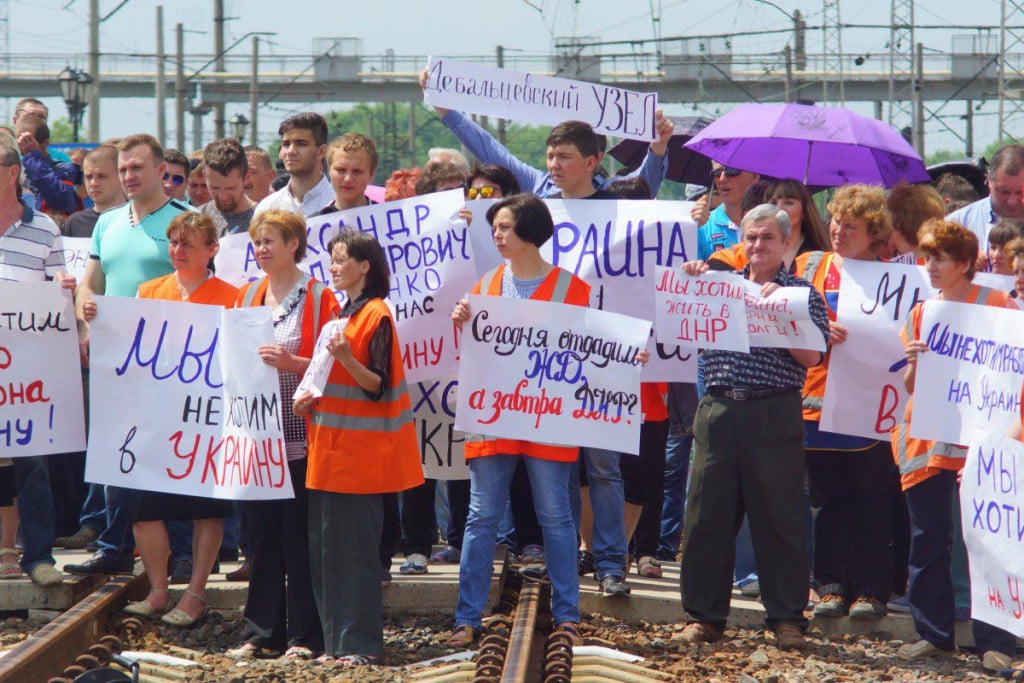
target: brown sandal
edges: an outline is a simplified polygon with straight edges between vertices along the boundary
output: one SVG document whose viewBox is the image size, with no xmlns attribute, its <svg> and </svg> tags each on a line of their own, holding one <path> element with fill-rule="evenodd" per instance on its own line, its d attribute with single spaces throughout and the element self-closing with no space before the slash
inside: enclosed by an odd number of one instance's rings
<svg viewBox="0 0 1024 683">
<path fill-rule="evenodd" d="M 459 648 L 471 646 L 477 640 L 480 634 L 479 630 L 473 627 L 467 625 L 463 625 L 458 627 L 447 640 L 447 646 Z"/>
<path fill-rule="evenodd" d="M 0 580 L 15 579 L 22 576 L 22 571 L 19 562 L 20 552 L 15 548 L 0 548 Z M 3 558 L 9 556 L 13 556 L 15 561 L 4 561 Z"/>
</svg>

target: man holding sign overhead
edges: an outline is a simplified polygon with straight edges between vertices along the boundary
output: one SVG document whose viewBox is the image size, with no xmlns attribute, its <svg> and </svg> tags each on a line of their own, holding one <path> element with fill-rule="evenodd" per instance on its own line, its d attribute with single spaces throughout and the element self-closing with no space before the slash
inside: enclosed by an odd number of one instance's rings
<svg viewBox="0 0 1024 683">
<path fill-rule="evenodd" d="M 733 546 L 744 512 L 748 514 L 768 626 L 776 631 L 779 648 L 802 649 L 806 646 L 802 631 L 808 625 L 803 613 L 808 591 L 807 541 L 803 490 L 806 468 L 800 394 L 808 368 L 818 365 L 824 357 L 818 350 L 752 347 L 749 354 L 710 348 L 703 352 L 707 394 L 701 399 L 694 421 L 695 452 L 686 507 L 681 582 L 682 601 L 689 622 L 681 638 L 690 643 L 711 642 L 721 636 L 729 612 Z M 766 203 L 749 211 L 742 221 L 743 241 L 750 263 L 739 273 L 761 287 L 762 298 L 781 287 L 810 287 L 809 283 L 787 273 L 783 260 L 791 231 L 787 213 Z M 827 311 L 822 297 L 812 289 L 809 293 L 809 314 L 827 343 L 829 336 Z M 684 265 L 687 274 L 698 275 L 707 267 L 698 260 Z"/>
<path fill-rule="evenodd" d="M 435 106 L 435 110 L 443 122 L 462 144 L 483 164 L 494 164 L 510 170 L 523 190 L 531 192 L 541 197 L 548 197 L 562 190 L 564 198 L 569 198 L 562 183 L 555 177 L 557 173 L 552 168 L 550 155 L 547 172 L 533 168 L 519 159 L 485 130 L 461 112 Z M 651 196 L 656 196 L 668 168 L 667 144 L 673 133 L 673 123 L 658 109 L 655 114 L 654 127 L 657 137 L 651 144 L 648 152 L 639 168 L 630 173 L 629 177 L 642 176 L 650 188 Z M 606 189 L 611 182 L 620 178 L 595 177 L 592 168 L 590 181 L 595 190 Z M 605 137 L 601 134 L 594 169 L 600 165 L 604 155 Z M 420 84 L 426 93 L 429 88 L 429 75 L 426 69 L 420 75 Z"/>
</svg>

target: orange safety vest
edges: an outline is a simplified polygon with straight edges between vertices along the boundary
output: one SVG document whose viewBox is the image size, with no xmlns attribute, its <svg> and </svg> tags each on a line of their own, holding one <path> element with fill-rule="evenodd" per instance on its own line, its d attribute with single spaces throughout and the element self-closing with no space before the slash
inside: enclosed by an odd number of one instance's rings
<svg viewBox="0 0 1024 683">
<path fill-rule="evenodd" d="M 337 316 L 341 309 L 334 294 L 321 281 L 311 278 L 307 283 L 301 323 L 301 335 L 299 351 L 297 355 L 306 358 L 311 358 L 315 344 L 323 325 Z M 265 277 L 257 281 L 248 283 L 239 289 L 237 305 L 247 307 L 264 305 L 266 293 L 269 286 L 269 278 Z"/>
<path fill-rule="evenodd" d="M 803 392 L 803 420 L 820 422 L 829 363 L 832 347 L 830 343 L 823 361 L 818 365 L 808 369 Z M 795 275 L 809 281 L 814 288 L 825 298 L 824 285 L 833 260 L 835 256 L 834 252 L 811 251 L 797 256 L 795 260 Z M 836 312 L 830 309 L 826 299 L 826 306 L 830 322 L 836 320 Z"/>
<path fill-rule="evenodd" d="M 465 459 L 501 454 L 510 455 L 520 455 L 561 462 L 576 462 L 579 448 L 520 440 L 497 438 L 481 435 L 467 434 L 464 449 Z M 588 307 L 591 288 L 586 282 L 564 269 L 555 267 L 540 284 L 530 299 Z M 501 296 L 505 263 L 481 277 L 471 291 L 472 294 L 485 294 L 489 296 Z"/>
<path fill-rule="evenodd" d="M 708 261 L 716 260 L 726 264 L 733 270 L 737 271 L 743 269 L 749 262 L 745 250 L 745 245 L 740 243 L 728 248 L 719 250 L 714 252 L 708 257 Z"/>
<path fill-rule="evenodd" d="M 323 396 L 315 402 L 308 431 L 309 448 L 306 485 L 309 489 L 351 494 L 376 494 L 407 490 L 425 482 L 398 339 L 390 311 L 381 298 L 373 298 L 348 320 L 344 332 L 356 361 L 368 367 L 370 363 L 370 341 L 381 323 L 390 325 L 393 336 L 388 386 L 379 400 L 371 400 L 341 362 L 333 362 Z"/>
<path fill-rule="evenodd" d="M 965 462 L 967 448 L 959 445 L 918 439 L 909 437 L 913 400 L 912 396 L 907 404 L 903 420 L 891 430 L 891 442 L 894 458 L 900 470 L 902 490 L 907 490 L 944 470 L 961 471 Z M 966 303 L 1000 307 L 1011 307 L 1012 303 L 1007 293 L 973 285 Z M 900 332 L 904 346 L 912 339 L 920 339 L 923 303 L 919 303 L 912 310 Z"/>
<path fill-rule="evenodd" d="M 218 305 L 227 308 L 235 307 L 238 289 L 232 285 L 216 277 L 209 277 L 190 297 L 187 303 Z M 172 301 L 182 301 L 181 292 L 174 273 L 144 282 L 138 288 L 138 298 Z"/>
</svg>

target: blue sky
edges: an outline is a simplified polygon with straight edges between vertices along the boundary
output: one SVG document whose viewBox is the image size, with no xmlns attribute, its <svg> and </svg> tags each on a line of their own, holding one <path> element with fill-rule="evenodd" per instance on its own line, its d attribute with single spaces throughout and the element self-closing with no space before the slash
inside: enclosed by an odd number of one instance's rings
<svg viewBox="0 0 1024 683">
<path fill-rule="evenodd" d="M 495 44 L 504 44 L 510 56 L 550 52 L 556 38 L 573 35 L 604 40 L 650 39 L 658 33 L 651 11 L 660 12 L 660 34 L 665 37 L 789 28 L 788 14 L 799 8 L 810 26 L 822 23 L 822 1 L 798 2 L 751 0 L 723 0 L 713 3 L 696 0 L 446 0 L 391 0 L 387 2 L 304 0 L 285 2 L 262 0 L 226 0 L 226 45 L 250 31 L 276 31 L 260 51 L 269 54 L 313 56 L 313 38 L 343 36 L 360 37 L 363 55 L 380 55 L 390 48 L 399 56 L 435 54 L 461 58 L 494 54 Z M 87 0 L 9 0 L 10 41 L 22 53 L 63 53 L 71 64 L 85 68 Z M 925 44 L 932 68 L 942 68 L 954 36 L 973 33 L 958 24 L 999 24 L 999 0 L 976 0 L 968 6 L 957 0 L 930 0 L 916 3 L 917 23 L 950 28 L 919 31 L 915 39 Z M 156 1 L 130 0 L 101 26 L 101 52 L 153 52 Z M 166 49 L 174 51 L 173 26 L 180 20 L 190 32 L 186 37 L 186 51 L 212 52 L 212 0 L 164 2 Z M 887 29 L 846 29 L 842 37 L 847 69 L 887 70 Z M 104 104 L 101 133 L 105 137 L 142 129 L 155 130 L 155 106 L 152 100 L 109 100 Z M 841 8 L 841 20 L 849 24 L 887 24 L 890 0 L 845 1 Z M 781 50 L 791 34 L 739 37 L 732 39 L 733 53 L 769 53 Z M 975 121 L 975 148 L 981 149 L 996 137 L 995 100 L 981 106 Z M 927 150 L 963 147 L 938 119 L 926 124 Z M 277 121 L 297 106 L 277 103 L 263 110 L 263 144 Z M 945 124 L 962 132 L 963 104 L 953 103 L 943 110 Z M 821 31 L 808 31 L 807 51 L 822 51 Z M 696 111 L 710 115 L 726 111 L 731 106 L 700 103 Z M 122 0 L 100 0 L 101 15 L 112 11 Z M 62 102 L 54 99 L 47 102 L 60 116 L 67 112 Z M 693 104 L 667 106 L 676 113 L 694 112 Z M 871 115 L 870 104 L 851 104 L 852 109 Z M 852 64 L 857 55 L 868 59 L 861 68 Z M 173 127 L 173 109 L 168 102 L 168 126 Z M 241 55 L 248 52 L 248 40 L 235 51 Z M 150 65 L 136 62 L 140 71 Z M 344 107 L 341 103 L 321 109 Z"/>
</svg>

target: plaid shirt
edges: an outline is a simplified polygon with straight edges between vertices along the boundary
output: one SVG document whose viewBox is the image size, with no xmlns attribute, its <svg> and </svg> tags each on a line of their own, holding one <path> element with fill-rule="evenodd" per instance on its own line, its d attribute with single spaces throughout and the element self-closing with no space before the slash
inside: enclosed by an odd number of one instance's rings
<svg viewBox="0 0 1024 683">
<path fill-rule="evenodd" d="M 806 369 L 796 361 L 787 349 L 779 348 L 751 347 L 749 354 L 737 352 L 708 349 L 702 352 L 704 380 L 708 389 L 718 388 L 729 389 L 802 389 L 806 379 Z M 810 287 L 809 308 L 812 319 L 821 331 L 827 344 L 829 340 L 829 322 L 824 299 L 808 282 L 789 273 L 781 266 L 773 281 L 781 287 Z M 749 265 L 737 273 L 749 278 Z"/>
</svg>

